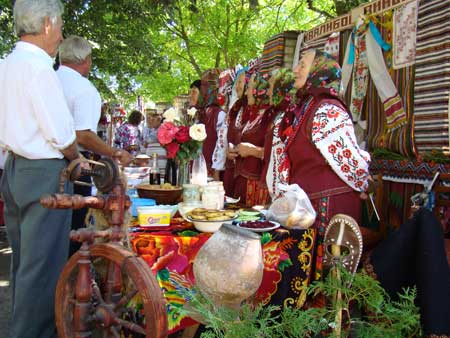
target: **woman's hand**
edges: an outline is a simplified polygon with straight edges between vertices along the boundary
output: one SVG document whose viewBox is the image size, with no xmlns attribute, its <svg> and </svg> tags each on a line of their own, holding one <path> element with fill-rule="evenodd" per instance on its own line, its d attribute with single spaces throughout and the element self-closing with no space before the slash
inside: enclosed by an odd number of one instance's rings
<svg viewBox="0 0 450 338">
<path fill-rule="evenodd" d="M 227 159 L 233 161 L 240 155 L 238 153 L 237 150 L 228 148 L 226 154 Z"/>
<path fill-rule="evenodd" d="M 376 190 L 378 186 L 379 182 L 376 182 L 370 174 L 367 179 L 368 183 L 368 186 L 366 191 L 360 193 L 360 197 L 361 199 L 366 200 L 368 199 L 370 194 L 376 191 Z"/>
<path fill-rule="evenodd" d="M 244 142 L 239 144 L 235 148 L 239 156 L 243 157 L 247 157 L 251 156 L 256 158 L 263 159 L 264 155 L 264 148 L 260 147 L 258 147 L 250 143 Z"/>
</svg>

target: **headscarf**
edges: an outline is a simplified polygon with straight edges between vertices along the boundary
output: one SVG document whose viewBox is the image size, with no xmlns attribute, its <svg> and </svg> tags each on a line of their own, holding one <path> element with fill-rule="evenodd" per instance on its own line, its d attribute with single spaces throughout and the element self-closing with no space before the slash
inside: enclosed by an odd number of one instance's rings
<svg viewBox="0 0 450 338">
<path fill-rule="evenodd" d="M 255 86 L 253 90 L 253 95 L 255 99 L 255 105 L 259 106 L 262 105 L 269 104 L 269 99 L 268 92 L 270 85 L 269 81 L 272 75 L 271 73 L 264 73 L 266 74 L 257 73 L 255 79 Z"/>
<path fill-rule="evenodd" d="M 236 73 L 234 68 L 228 68 L 220 73 L 219 80 L 219 84 L 218 95 L 224 98 L 224 107 L 225 111 L 228 111 L 228 105 L 230 102 L 230 98 L 232 90 L 232 87 Z M 219 101 L 220 103 L 220 98 Z"/>
<path fill-rule="evenodd" d="M 202 75 L 201 80 L 201 88 L 200 93 L 203 99 L 203 105 L 206 107 L 212 105 L 220 105 L 218 101 L 219 78 L 220 74 L 220 70 L 218 68 L 214 68 L 205 71 Z"/>
<path fill-rule="evenodd" d="M 283 101 L 289 97 L 294 97 L 297 89 L 293 86 L 295 81 L 295 75 L 291 69 L 283 68 L 279 68 L 274 70 L 272 74 L 274 78 L 274 85 L 273 89 L 272 102 L 274 106 L 277 106 Z"/>
<path fill-rule="evenodd" d="M 248 105 L 243 114 L 242 123 L 245 123 L 249 121 L 253 121 L 258 115 L 261 109 L 265 109 L 269 108 L 270 103 L 270 99 L 268 94 L 268 90 L 270 86 L 269 80 L 272 74 L 268 73 L 262 74 L 257 72 L 255 75 L 255 83 L 252 94 L 254 98 L 255 102 L 252 106 Z"/>
<path fill-rule="evenodd" d="M 280 127 L 280 133 L 283 139 L 290 128 L 291 129 L 294 122 L 294 118 L 297 116 L 297 118 L 304 113 L 307 106 L 306 102 L 310 102 L 309 98 L 316 97 L 324 95 L 339 100 L 344 107 L 346 105 L 339 96 L 341 81 L 341 69 L 337 61 L 329 54 L 316 49 L 315 52 L 315 56 L 312 62 L 305 85 L 301 88 L 297 90 L 296 97 L 296 104 L 291 106 L 286 113 L 286 114 Z"/>
<path fill-rule="evenodd" d="M 339 94 L 341 83 L 341 68 L 336 60 L 329 54 L 316 49 L 315 52 L 315 56 L 311 66 L 305 86 L 302 88 L 298 89 L 297 96 L 302 97 L 309 95 L 316 97 L 322 94 L 326 94 L 339 99 Z"/>
<path fill-rule="evenodd" d="M 241 68 L 237 71 L 235 76 L 234 79 L 231 91 L 231 95 L 230 99 L 229 108 L 231 109 L 238 99 L 241 99 L 242 97 L 245 93 L 246 85 L 244 85 L 244 89 L 243 93 L 241 97 L 238 97 L 238 95 L 236 92 L 236 86 L 240 76 L 241 76 L 243 73 L 245 77 L 246 71 L 249 69 L 246 67 L 242 67 L 244 68 Z"/>
</svg>

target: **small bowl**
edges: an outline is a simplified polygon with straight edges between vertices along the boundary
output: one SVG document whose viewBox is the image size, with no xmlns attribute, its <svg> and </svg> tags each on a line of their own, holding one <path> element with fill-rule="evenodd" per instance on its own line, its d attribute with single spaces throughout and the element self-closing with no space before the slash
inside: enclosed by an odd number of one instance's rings
<svg viewBox="0 0 450 338">
<path fill-rule="evenodd" d="M 181 216 L 187 221 L 191 222 L 191 220 L 187 218 L 186 213 L 196 208 L 201 208 L 202 206 L 202 202 L 200 201 L 190 201 L 188 202 L 182 202 L 178 204 L 178 210 Z"/>
<path fill-rule="evenodd" d="M 198 220 L 193 220 L 188 218 L 188 221 L 193 223 L 196 229 L 201 232 L 213 233 L 219 230 L 221 226 L 225 223 L 232 221 L 233 220 L 221 221 L 212 221 L 204 220 L 206 221 Z"/>
<path fill-rule="evenodd" d="M 136 187 L 139 197 L 144 198 L 150 198 L 155 200 L 157 204 L 171 204 L 169 205 L 177 204 L 181 200 L 183 188 L 179 187 L 175 187 L 172 189 L 163 189 L 157 186 L 146 184 L 141 184 Z"/>
<path fill-rule="evenodd" d="M 142 155 L 137 155 L 134 160 L 135 165 L 139 166 L 140 167 L 146 167 L 148 166 L 150 161 L 150 157 L 147 155 L 146 155 L 140 154 Z"/>
<path fill-rule="evenodd" d="M 203 232 L 213 233 L 219 230 L 220 227 L 225 223 L 230 223 L 237 218 L 237 214 L 236 216 L 227 220 L 220 220 L 216 221 L 208 220 L 195 220 L 188 218 L 187 219 L 188 221 L 193 223 L 195 227 L 198 231 Z"/>
</svg>

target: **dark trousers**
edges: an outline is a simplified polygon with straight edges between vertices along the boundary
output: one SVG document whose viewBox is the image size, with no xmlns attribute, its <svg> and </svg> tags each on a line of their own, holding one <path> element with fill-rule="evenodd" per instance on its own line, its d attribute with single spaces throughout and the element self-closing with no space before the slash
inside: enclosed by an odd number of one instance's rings
<svg viewBox="0 0 450 338">
<path fill-rule="evenodd" d="M 378 280 L 392 298 L 396 298 L 397 293 L 401 292 L 403 288 L 417 286 L 417 304 L 420 308 L 422 325 L 426 335 L 450 335 L 450 270 L 446 256 L 443 233 L 440 224 L 433 214 L 426 209 L 421 209 L 409 220 L 372 251 L 371 261 Z"/>
<path fill-rule="evenodd" d="M 11 272 L 12 312 L 11 337 L 16 338 L 45 338 L 56 337 L 54 310 L 55 291 L 57 280 L 66 261 L 69 244 L 69 234 L 71 214 L 71 210 L 60 210 L 44 209 L 38 201 L 43 194 L 58 192 L 60 172 L 66 166 L 67 162 L 61 159 L 37 160 L 29 160 L 11 153 L 6 161 L 1 184 L 1 191 L 5 202 L 4 209 L 5 222 L 9 241 L 12 249 Z M 71 185 L 67 184 L 66 192 L 71 192 Z"/>
</svg>

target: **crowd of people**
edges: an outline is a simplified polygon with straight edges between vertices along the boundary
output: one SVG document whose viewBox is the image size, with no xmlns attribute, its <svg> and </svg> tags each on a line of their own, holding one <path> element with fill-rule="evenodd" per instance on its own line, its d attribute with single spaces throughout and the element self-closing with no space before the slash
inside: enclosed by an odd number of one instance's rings
<svg viewBox="0 0 450 338">
<path fill-rule="evenodd" d="M 138 111 L 131 112 L 127 122 L 116 129 L 113 148 L 96 133 L 101 114 L 101 100 L 98 91 L 87 78 L 90 71 L 92 50 L 88 41 L 79 36 L 62 37 L 62 5 L 60 0 L 16 0 L 13 12 L 16 32 L 19 39 L 14 49 L 0 64 L 0 144 L 8 153 L 1 182 L 5 222 L 12 251 L 11 281 L 12 305 L 11 337 L 56 337 L 54 317 L 54 294 L 57 280 L 69 254 L 69 230 L 83 225 L 85 215 L 70 211 L 45 209 L 38 203 L 43 194 L 59 192 L 59 173 L 71 160 L 98 155 L 116 158 L 124 165 L 128 165 L 140 147 L 157 142 L 156 133 L 162 118 L 156 114 L 150 115 L 143 131 L 138 127 L 145 117 Z M 311 276 L 319 276 L 324 252 L 323 244 L 325 228 L 333 215 L 339 213 L 350 215 L 360 224 L 361 200 L 367 197 L 371 182 L 369 171 L 370 155 L 358 146 L 351 117 L 339 94 L 341 75 L 340 65 L 331 56 L 318 50 L 309 50 L 303 54 L 294 71 L 281 69 L 262 74 L 255 68 L 241 68 L 231 79 L 223 80 L 219 69 L 210 69 L 190 85 L 190 107 L 197 108 L 199 121 L 205 124 L 207 136 L 202 149 L 211 178 L 223 181 L 227 195 L 239 199 L 245 206 L 266 205 L 280 196 L 279 184 L 298 184 L 307 194 L 319 216 L 312 226 L 316 233 L 314 241 L 314 270 Z M 409 285 L 417 285 L 423 325 L 426 335 L 449 336 L 450 273 L 440 242 L 440 227 L 426 210 L 421 210 L 415 217 L 373 251 L 366 263 L 366 269 L 371 271 L 392 295 Z M 59 48 L 61 65 L 56 73 L 53 68 L 53 60 Z M 77 194 L 90 195 L 90 188 L 78 187 Z M 66 192 L 73 192 L 72 184 L 66 182 Z"/>
<path fill-rule="evenodd" d="M 308 283 L 323 276 L 325 230 L 334 214 L 345 214 L 352 217 L 360 226 L 362 237 L 371 232 L 361 226 L 361 205 L 374 187 L 369 172 L 370 154 L 359 147 L 350 113 L 340 95 L 341 79 L 341 69 L 337 61 L 327 53 L 312 49 L 304 52 L 294 70 L 280 69 L 262 74 L 254 69 L 242 69 L 236 73 L 229 98 L 220 96 L 224 91 L 219 84 L 220 72 L 215 69 L 206 71 L 201 78 L 200 99 L 198 105 L 200 120 L 206 125 L 207 135 L 203 150 L 210 175 L 217 179 L 223 179 L 226 195 L 239 199 L 245 206 L 267 205 L 281 196 L 280 184 L 298 184 L 306 193 L 317 214 L 314 224 L 313 257 L 313 266 Z M 450 317 L 448 309 L 450 298 L 450 271 L 445 253 L 442 229 L 430 210 L 422 209 L 395 232 L 367 254 L 363 266 L 377 280 L 394 299 L 403 288 L 417 286 L 417 303 L 421 311 L 421 321 L 426 337 L 447 337 L 450 332 Z M 316 304 L 314 299 L 309 299 L 305 306 Z"/>
</svg>

